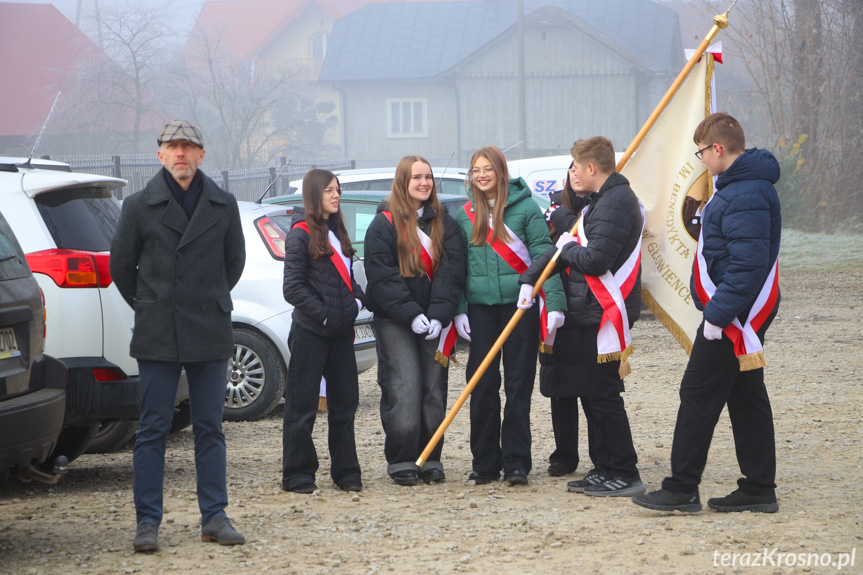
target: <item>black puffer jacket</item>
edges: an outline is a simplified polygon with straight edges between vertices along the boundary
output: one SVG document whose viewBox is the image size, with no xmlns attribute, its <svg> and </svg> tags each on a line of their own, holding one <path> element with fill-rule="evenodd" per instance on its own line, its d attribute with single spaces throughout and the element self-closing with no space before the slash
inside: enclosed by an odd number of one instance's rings
<svg viewBox="0 0 863 575">
<path fill-rule="evenodd" d="M 441 207 L 444 228 L 443 249 L 438 268 L 434 273 L 434 282 L 430 281 L 427 275 L 405 278 L 399 274 L 396 228 L 382 212 L 388 209 L 388 203 L 385 199 L 378 207 L 378 213 L 366 232 L 365 243 L 365 269 L 368 282 L 368 308 L 379 317 L 409 323 L 419 314 L 424 313 L 428 319 L 438 319 L 445 327 L 452 321 L 465 283 L 466 267 L 465 249 L 455 220 Z M 435 211 L 426 205 L 422 214 L 417 220 L 417 225 L 427 233 L 431 222 L 435 217 Z"/>
<path fill-rule="evenodd" d="M 350 269 L 353 292 L 350 291 L 329 256 L 313 259 L 308 254 L 310 235 L 296 224 L 305 221 L 303 208 L 297 208 L 292 221 L 292 227 L 285 240 L 285 263 L 283 293 L 286 301 L 294 306 L 293 322 L 324 337 L 332 338 L 344 337 L 353 333 L 354 322 L 359 310 L 355 298 L 364 302 L 365 296 L 362 290 L 353 277 L 353 270 Z"/>
<path fill-rule="evenodd" d="M 600 276 L 607 271 L 617 272 L 635 248 L 642 230 L 642 220 L 638 200 L 625 177 L 617 173 L 612 173 L 598 192 L 588 194 L 590 208 L 585 217 L 584 225 L 588 240 L 586 249 L 574 242 L 565 246 L 558 261 L 558 270 L 570 268 L 569 278 L 564 278 L 564 285 L 567 301 L 567 314 L 565 327 L 579 327 L 598 326 L 602 316 L 602 307 L 588 286 L 584 275 Z M 637 280 L 630 294 L 625 300 L 630 327 L 639 318 L 641 309 L 641 271 L 639 267 Z M 557 230 L 570 231 L 577 221 L 579 215 L 560 207 L 551 214 L 551 222 Z M 551 249 L 534 263 L 520 278 L 520 283 L 534 284 L 556 250 Z"/>
</svg>

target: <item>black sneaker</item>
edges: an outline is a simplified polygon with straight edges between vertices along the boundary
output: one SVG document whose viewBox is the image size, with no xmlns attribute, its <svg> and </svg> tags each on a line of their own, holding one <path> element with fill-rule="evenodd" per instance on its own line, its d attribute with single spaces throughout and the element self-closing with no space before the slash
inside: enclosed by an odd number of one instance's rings
<svg viewBox="0 0 863 575">
<path fill-rule="evenodd" d="M 527 473 L 520 469 L 516 469 L 504 475 L 504 480 L 508 482 L 510 486 L 521 485 L 528 485 L 528 478 Z"/>
<path fill-rule="evenodd" d="M 317 490 L 316 484 L 312 482 L 304 483 L 288 487 L 283 481 L 282 486 L 282 490 L 284 491 L 297 493 L 302 494 L 310 494 Z"/>
<path fill-rule="evenodd" d="M 745 493 L 738 489 L 726 496 L 718 498 L 710 498 L 707 503 L 710 508 L 719 512 L 738 512 L 747 511 L 767 513 L 774 513 L 778 511 L 778 505 L 775 494 L 767 495 L 753 495 Z"/>
<path fill-rule="evenodd" d="M 362 491 L 362 481 L 358 478 L 349 478 L 338 484 L 338 486 L 342 491 L 349 492 L 358 492 Z"/>
<path fill-rule="evenodd" d="M 550 476 L 557 477 L 565 476 L 574 472 L 577 466 L 569 466 L 563 463 L 555 462 L 550 464 L 547 471 Z"/>
<path fill-rule="evenodd" d="M 662 489 L 654 492 L 636 495 L 632 497 L 632 502 L 638 505 L 652 510 L 665 511 L 697 512 L 702 509 L 697 488 L 694 492 L 686 493 L 675 493 Z"/>
<path fill-rule="evenodd" d="M 438 468 L 433 468 L 429 469 L 420 471 L 420 479 L 428 484 L 435 483 L 441 483 L 445 481 L 445 474 L 443 470 Z"/>
<path fill-rule="evenodd" d="M 404 486 L 412 486 L 417 484 L 418 480 L 418 476 L 416 470 L 412 469 L 406 469 L 395 472 L 390 475 L 392 479 L 397 485 Z"/>
<path fill-rule="evenodd" d="M 487 484 L 491 483 L 500 479 L 500 473 L 498 472 L 489 473 L 474 471 L 473 470 L 470 474 L 468 479 L 475 482 L 476 485 L 480 485 Z"/>
<path fill-rule="evenodd" d="M 567 483 L 567 489 L 571 492 L 583 493 L 585 488 L 590 485 L 600 484 L 604 479 L 604 474 L 596 468 L 589 471 L 583 479 L 571 481 Z"/>
<path fill-rule="evenodd" d="M 593 496 L 610 497 L 630 497 L 635 495 L 644 493 L 646 489 L 638 476 L 629 479 L 625 479 L 620 476 L 611 476 L 604 479 L 604 481 L 591 485 L 585 486 L 584 490 L 584 494 Z"/>
</svg>

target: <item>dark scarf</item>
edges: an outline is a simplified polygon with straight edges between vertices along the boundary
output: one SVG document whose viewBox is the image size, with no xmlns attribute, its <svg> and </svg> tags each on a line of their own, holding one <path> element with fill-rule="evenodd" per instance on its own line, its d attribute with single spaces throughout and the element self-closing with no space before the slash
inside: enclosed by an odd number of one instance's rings
<svg viewBox="0 0 863 575">
<path fill-rule="evenodd" d="M 181 186 L 167 170 L 163 168 L 165 179 L 175 199 L 181 206 L 189 219 L 191 218 L 202 192 L 203 186 L 203 181 L 199 170 L 196 171 L 187 190 L 183 190 Z"/>
</svg>

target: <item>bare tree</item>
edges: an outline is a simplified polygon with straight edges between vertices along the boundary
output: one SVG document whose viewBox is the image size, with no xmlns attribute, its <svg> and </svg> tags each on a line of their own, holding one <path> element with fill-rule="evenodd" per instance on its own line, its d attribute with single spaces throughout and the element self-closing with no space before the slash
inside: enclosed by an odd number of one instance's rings
<svg viewBox="0 0 863 575">
<path fill-rule="evenodd" d="M 306 154 L 317 152 L 325 129 L 335 121 L 331 105 L 317 103 L 304 95 L 310 89 L 289 66 L 255 71 L 254 61 L 238 55 L 225 40 L 225 34 L 218 30 L 197 28 L 187 43 L 181 63 L 174 77 L 179 108 L 202 127 L 209 141 L 207 150 L 215 156 L 216 164 L 225 169 L 247 168 L 271 162 L 276 156 L 294 152 Z"/>
<path fill-rule="evenodd" d="M 743 64 L 752 84 L 748 96 L 732 103 L 731 107 L 745 109 L 750 113 L 763 142 L 774 150 L 783 167 L 780 187 L 785 223 L 805 229 L 821 230 L 844 226 L 859 226 L 863 221 L 856 171 L 863 158 L 861 147 L 863 60 L 860 50 L 863 27 L 861 2 L 857 0 L 753 0 L 738 3 L 730 17 L 731 26 L 722 34 L 729 40 L 725 45 Z M 717 3 L 704 1 L 704 11 L 716 12 Z"/>
<path fill-rule="evenodd" d="M 165 3 L 143 3 L 124 0 L 112 4 L 97 13 L 98 20 L 93 24 L 100 32 L 106 58 L 98 58 L 86 63 L 76 75 L 75 87 L 69 94 L 69 113 L 70 132 L 79 135 L 78 139 L 102 140 L 104 146 L 109 146 L 111 152 L 140 152 L 143 146 L 152 148 L 152 143 L 143 137 L 152 135 L 153 128 L 169 113 L 164 110 L 165 103 L 157 98 L 165 79 L 164 71 L 177 54 L 176 33 L 170 24 L 171 14 L 169 5 Z"/>
</svg>

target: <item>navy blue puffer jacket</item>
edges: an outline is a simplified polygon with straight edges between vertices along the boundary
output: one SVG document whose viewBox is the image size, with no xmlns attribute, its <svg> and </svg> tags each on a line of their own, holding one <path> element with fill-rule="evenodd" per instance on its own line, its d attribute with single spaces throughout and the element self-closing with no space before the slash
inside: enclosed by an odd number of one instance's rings
<svg viewBox="0 0 863 575">
<path fill-rule="evenodd" d="M 709 276 L 717 287 L 714 297 L 704 307 L 696 297 L 695 305 L 703 310 L 705 320 L 722 328 L 727 327 L 735 317 L 744 322 L 779 253 L 781 236 L 781 216 L 779 198 L 774 186 L 780 176 L 779 163 L 769 151 L 753 148 L 740 155 L 716 181 L 716 192 L 702 215 L 703 251 Z M 690 286 L 694 294 L 694 275 Z"/>
</svg>

